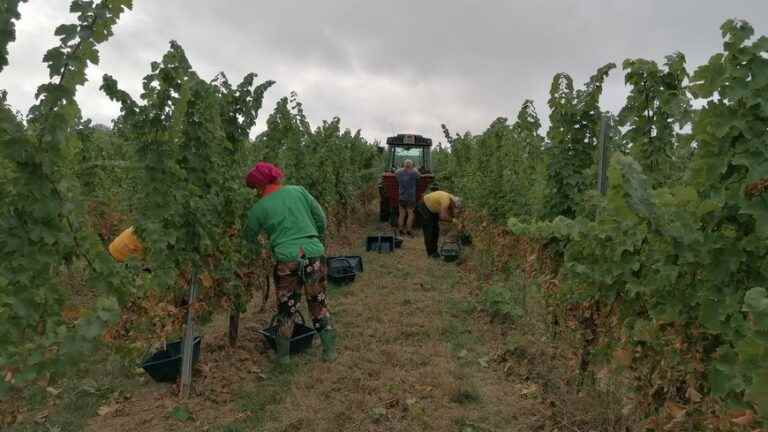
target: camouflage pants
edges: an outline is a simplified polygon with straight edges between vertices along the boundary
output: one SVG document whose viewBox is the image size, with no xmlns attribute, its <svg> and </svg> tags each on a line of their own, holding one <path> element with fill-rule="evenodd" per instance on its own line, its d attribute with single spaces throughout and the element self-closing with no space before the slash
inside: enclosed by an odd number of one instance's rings
<svg viewBox="0 0 768 432">
<path fill-rule="evenodd" d="M 327 284 L 326 275 L 327 271 L 325 257 L 310 259 L 303 278 L 301 274 L 298 262 L 277 262 L 274 271 L 274 277 L 276 288 L 276 296 L 278 315 L 278 323 L 281 335 L 291 337 L 295 321 L 301 299 L 302 289 L 307 299 L 307 303 L 313 326 L 317 332 L 330 328 L 330 313 L 327 305 L 326 292 Z"/>
</svg>

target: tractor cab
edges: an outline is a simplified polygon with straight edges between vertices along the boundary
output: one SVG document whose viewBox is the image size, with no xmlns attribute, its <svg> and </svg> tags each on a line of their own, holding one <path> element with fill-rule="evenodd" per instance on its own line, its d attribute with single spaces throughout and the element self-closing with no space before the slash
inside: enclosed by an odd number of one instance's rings
<svg viewBox="0 0 768 432">
<path fill-rule="evenodd" d="M 419 135 L 400 134 L 386 139 L 387 145 L 384 172 L 379 186 L 380 198 L 380 221 L 396 224 L 399 207 L 399 189 L 395 173 L 398 169 L 402 168 L 405 160 L 411 160 L 415 169 L 417 169 L 421 175 L 417 188 L 417 201 L 421 200 L 424 193 L 428 190 L 434 179 L 431 169 L 431 152 L 432 140 Z M 419 223 L 418 215 L 415 223 Z"/>
<path fill-rule="evenodd" d="M 403 166 L 405 160 L 411 160 L 418 171 L 422 174 L 431 174 L 431 150 L 432 140 L 418 135 L 398 135 L 387 139 L 387 145 L 386 164 L 385 171 L 393 173 Z"/>
</svg>

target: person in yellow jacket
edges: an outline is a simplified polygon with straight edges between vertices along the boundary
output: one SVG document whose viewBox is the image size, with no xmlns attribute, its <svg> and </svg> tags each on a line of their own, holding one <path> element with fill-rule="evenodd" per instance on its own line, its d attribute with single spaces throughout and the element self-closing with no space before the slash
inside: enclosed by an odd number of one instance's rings
<svg viewBox="0 0 768 432">
<path fill-rule="evenodd" d="M 121 263 L 131 256 L 140 256 L 143 251 L 143 247 L 135 234 L 134 227 L 132 226 L 125 230 L 114 240 L 110 244 L 108 248 L 109 252 L 116 261 Z"/>
<path fill-rule="evenodd" d="M 440 234 L 440 221 L 453 222 L 459 209 L 461 208 L 462 202 L 460 198 L 444 191 L 435 191 L 428 194 L 424 195 L 422 201 L 417 204 L 416 209 L 422 217 L 422 226 L 424 237 L 424 241 L 427 255 L 434 258 L 441 258 L 438 249 L 438 242 Z"/>
</svg>

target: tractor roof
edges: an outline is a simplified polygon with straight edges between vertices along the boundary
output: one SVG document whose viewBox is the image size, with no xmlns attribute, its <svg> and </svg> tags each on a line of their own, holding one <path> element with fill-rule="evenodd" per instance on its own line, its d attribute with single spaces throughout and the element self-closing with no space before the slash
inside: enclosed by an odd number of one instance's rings
<svg viewBox="0 0 768 432">
<path fill-rule="evenodd" d="M 424 137 L 420 135 L 406 134 L 399 134 L 392 137 L 388 137 L 386 143 L 390 146 L 419 146 L 432 147 L 432 139 Z"/>
</svg>

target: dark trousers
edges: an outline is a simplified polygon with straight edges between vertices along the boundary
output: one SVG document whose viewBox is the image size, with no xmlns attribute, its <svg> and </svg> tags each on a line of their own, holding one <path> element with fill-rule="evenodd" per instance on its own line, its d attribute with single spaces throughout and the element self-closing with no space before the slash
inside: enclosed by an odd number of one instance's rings
<svg viewBox="0 0 768 432">
<path fill-rule="evenodd" d="M 277 262 L 273 273 L 275 284 L 279 328 L 281 336 L 289 336 L 293 334 L 294 323 L 299 310 L 299 302 L 303 291 L 306 297 L 308 307 L 315 329 L 319 331 L 325 329 L 330 320 L 330 314 L 326 299 L 327 283 L 326 276 L 327 270 L 324 258 L 309 259 L 313 269 L 310 280 L 305 281 L 299 274 L 299 266 L 296 261 L 286 262 Z"/>
<path fill-rule="evenodd" d="M 428 255 L 432 255 L 438 253 L 438 243 L 440 231 L 439 222 L 439 214 L 434 213 L 422 202 L 417 204 L 416 209 L 422 217 L 422 226 L 426 251 Z"/>
</svg>

